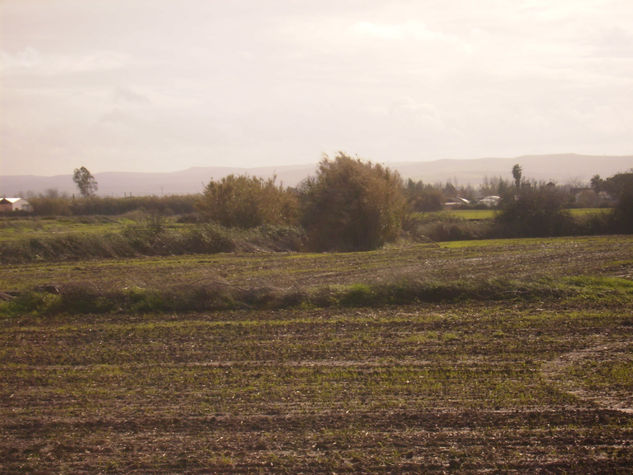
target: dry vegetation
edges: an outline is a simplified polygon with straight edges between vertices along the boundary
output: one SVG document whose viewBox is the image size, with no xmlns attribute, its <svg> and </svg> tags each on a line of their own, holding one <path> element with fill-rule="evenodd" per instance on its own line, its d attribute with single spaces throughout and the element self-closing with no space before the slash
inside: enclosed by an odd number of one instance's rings
<svg viewBox="0 0 633 475">
<path fill-rule="evenodd" d="M 510 471 L 627 472 L 633 463 L 633 236 L 497 240 L 395 246 L 372 252 L 329 254 L 258 253 L 34 263 L 4 266 L 0 281 L 4 302 L 0 304 L 0 472 L 243 472 Z M 200 310 L 173 310 L 168 303 L 190 289 L 206 289 L 202 302 Z M 67 307 L 69 297 L 116 302 L 117 306 Z M 229 297 L 221 311 L 212 291 Z"/>
</svg>

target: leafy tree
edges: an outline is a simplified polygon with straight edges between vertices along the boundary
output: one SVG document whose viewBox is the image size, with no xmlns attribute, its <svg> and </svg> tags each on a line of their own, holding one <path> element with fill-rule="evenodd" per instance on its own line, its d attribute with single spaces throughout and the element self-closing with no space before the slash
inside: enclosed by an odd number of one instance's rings
<svg viewBox="0 0 633 475">
<path fill-rule="evenodd" d="M 613 212 L 613 218 L 615 223 L 615 227 L 618 231 L 628 233 L 633 233 L 633 172 L 620 173 L 608 178 L 602 182 L 602 188 L 618 200 Z"/>
<path fill-rule="evenodd" d="M 424 212 L 427 211 L 436 211 L 441 210 L 445 200 L 441 190 L 436 188 L 431 185 L 425 184 L 421 181 L 415 182 L 409 178 L 405 191 L 407 201 L 411 210 Z"/>
<path fill-rule="evenodd" d="M 633 233 L 633 188 L 630 188 L 623 191 L 619 197 L 618 201 L 614 210 L 614 217 L 618 231 L 629 233 Z"/>
<path fill-rule="evenodd" d="M 601 179 L 600 175 L 597 174 L 592 177 L 590 182 L 591 186 L 592 189 L 596 192 L 602 191 L 602 187 L 604 186 L 604 180 Z"/>
<path fill-rule="evenodd" d="M 210 220 L 229 227 L 251 228 L 264 224 L 293 224 L 297 218 L 298 205 L 296 196 L 290 191 L 275 183 L 275 177 L 264 181 L 262 178 L 243 175 L 237 176 L 232 174 L 219 181 L 211 180 L 204 190 L 203 195 L 197 206 L 202 215 Z"/>
<path fill-rule="evenodd" d="M 520 165 L 519 164 L 515 164 L 512 169 L 512 174 L 515 181 L 515 185 L 517 189 L 519 189 L 521 184 L 522 174 L 522 169 Z"/>
<path fill-rule="evenodd" d="M 398 173 L 380 165 L 354 159 L 340 151 L 332 161 L 326 155 L 319 165 L 316 176 L 308 179 L 302 185 L 300 191 L 302 210 L 302 222 L 307 232 L 310 247 L 315 250 L 367 250 L 376 248 L 387 242 L 395 239 L 400 233 L 406 210 L 406 202 L 402 189 L 402 181 Z"/>
<path fill-rule="evenodd" d="M 74 170 L 73 180 L 77 186 L 82 197 L 86 198 L 89 197 L 94 196 L 98 188 L 98 183 L 88 169 L 82 166 L 82 167 Z"/>
<path fill-rule="evenodd" d="M 617 199 L 625 192 L 633 190 L 633 172 L 627 172 L 625 173 L 619 173 L 600 182 L 600 191 L 605 191 Z"/>
</svg>

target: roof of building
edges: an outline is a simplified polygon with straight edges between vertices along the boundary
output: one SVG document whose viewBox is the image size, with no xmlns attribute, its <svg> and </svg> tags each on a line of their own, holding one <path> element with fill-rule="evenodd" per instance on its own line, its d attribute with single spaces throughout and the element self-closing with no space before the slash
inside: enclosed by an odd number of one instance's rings
<svg viewBox="0 0 633 475">
<path fill-rule="evenodd" d="M 18 197 L 3 197 L 2 200 L 5 200 L 13 204 L 14 203 L 21 200 L 27 201 L 22 198 Z"/>
</svg>

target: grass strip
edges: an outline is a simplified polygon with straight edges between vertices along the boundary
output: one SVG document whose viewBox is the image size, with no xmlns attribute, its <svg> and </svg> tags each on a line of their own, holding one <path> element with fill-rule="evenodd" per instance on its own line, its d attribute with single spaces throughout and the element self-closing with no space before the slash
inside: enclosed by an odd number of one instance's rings
<svg viewBox="0 0 633 475">
<path fill-rule="evenodd" d="M 5 241 L 0 241 L 0 264 L 20 264 L 34 262 L 63 261 L 104 258 L 125 258 L 141 256 L 157 256 L 195 254 L 201 253 L 210 254 L 240 250 L 266 249 L 273 251 L 299 250 L 304 238 L 302 229 L 286 226 L 273 226 L 265 225 L 249 230 L 231 229 L 213 224 L 201 224 L 178 230 L 142 225 L 129 225 L 119 232 L 91 233 L 69 233 L 58 235 L 35 237 Z"/>
<path fill-rule="evenodd" d="M 625 279 L 576 276 L 555 281 L 546 278 L 528 282 L 519 282 L 511 280 L 480 280 L 441 282 L 410 279 L 378 284 L 356 284 L 344 286 L 325 286 L 307 289 L 283 289 L 271 287 L 243 288 L 222 283 L 216 283 L 192 286 L 173 286 L 165 288 L 143 288 L 137 287 L 101 292 L 91 286 L 78 284 L 43 290 L 39 288 L 22 292 L 14 296 L 5 296 L 5 300 L 0 303 L 0 312 L 6 316 L 70 314 L 87 314 L 115 312 L 136 313 L 184 311 L 203 311 L 241 309 L 319 308 L 336 307 L 370 307 L 428 302 L 506 301 L 510 300 L 525 301 L 560 299 L 599 301 L 603 303 L 620 303 L 633 300 L 633 282 Z"/>
</svg>

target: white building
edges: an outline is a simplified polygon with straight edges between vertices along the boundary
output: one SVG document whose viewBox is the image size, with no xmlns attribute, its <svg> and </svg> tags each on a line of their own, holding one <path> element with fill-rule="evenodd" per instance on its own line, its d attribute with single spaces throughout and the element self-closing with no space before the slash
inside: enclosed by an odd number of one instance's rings
<svg viewBox="0 0 633 475">
<path fill-rule="evenodd" d="M 0 199 L 0 212 L 23 211 L 28 212 L 32 212 L 32 207 L 30 203 L 26 200 L 22 198 L 5 198 Z"/>
</svg>

